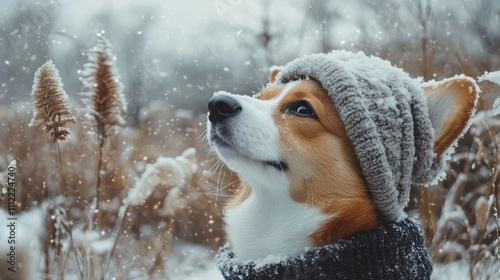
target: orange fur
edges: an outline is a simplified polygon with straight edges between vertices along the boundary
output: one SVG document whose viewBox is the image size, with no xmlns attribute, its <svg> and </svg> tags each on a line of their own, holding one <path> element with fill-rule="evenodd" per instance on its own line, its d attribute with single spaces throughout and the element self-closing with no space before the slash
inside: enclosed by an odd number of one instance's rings
<svg viewBox="0 0 500 280">
<path fill-rule="evenodd" d="M 291 189 L 290 194 L 293 200 L 321 210 L 325 214 L 333 217 L 317 231 L 310 236 L 316 246 L 321 246 L 358 232 L 374 228 L 379 224 L 375 206 L 371 200 L 366 187 L 352 146 L 339 115 L 335 108 L 332 99 L 317 81 L 308 80 L 301 82 L 288 93 L 281 102 L 275 114 L 274 120 L 279 128 L 284 160 L 289 166 L 288 175 Z M 313 107 L 319 119 L 304 118 L 290 114 L 283 114 L 286 106 L 298 100 L 307 100 Z M 271 87 L 260 95 L 260 99 L 270 99 L 275 97 L 281 87 Z"/>
<path fill-rule="evenodd" d="M 274 83 L 276 79 L 277 75 L 278 75 L 282 68 L 278 67 L 271 67 L 270 71 L 270 75 L 269 77 L 270 83 Z"/>
</svg>

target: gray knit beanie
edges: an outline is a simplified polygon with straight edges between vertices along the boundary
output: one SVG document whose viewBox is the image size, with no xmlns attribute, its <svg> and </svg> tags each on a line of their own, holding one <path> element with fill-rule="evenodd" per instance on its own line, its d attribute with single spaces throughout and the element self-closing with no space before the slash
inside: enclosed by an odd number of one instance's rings
<svg viewBox="0 0 500 280">
<path fill-rule="evenodd" d="M 408 202 L 411 184 L 429 184 L 435 182 L 443 168 L 444 162 L 436 157 L 433 151 L 434 141 L 434 131 L 431 124 L 420 81 L 412 79 L 404 71 L 377 57 L 369 57 L 361 53 L 352 53 L 344 51 L 335 51 L 328 54 L 316 54 L 300 58 L 288 63 L 277 77 L 276 83 L 286 83 L 293 80 L 309 78 L 319 81 L 333 99 L 357 155 L 363 175 L 376 205 L 386 221 L 398 221 L 404 218 L 404 208 Z"/>
</svg>

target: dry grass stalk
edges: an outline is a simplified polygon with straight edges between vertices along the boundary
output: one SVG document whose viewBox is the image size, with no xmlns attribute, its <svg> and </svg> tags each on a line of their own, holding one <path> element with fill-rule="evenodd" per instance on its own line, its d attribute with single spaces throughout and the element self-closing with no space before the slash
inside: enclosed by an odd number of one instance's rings
<svg viewBox="0 0 500 280">
<path fill-rule="evenodd" d="M 34 104 L 34 114 L 29 126 L 36 126 L 43 125 L 45 132 L 49 134 L 54 142 L 58 140 L 65 140 L 70 133 L 65 126 L 69 123 L 75 123 L 75 119 L 70 113 L 70 108 L 68 102 L 68 97 L 63 89 L 60 76 L 58 71 L 55 67 L 51 60 L 49 60 L 36 71 L 34 81 L 32 96 Z"/>
<path fill-rule="evenodd" d="M 69 123 L 75 123 L 75 118 L 71 115 L 68 101 L 68 97 L 64 90 L 59 73 L 50 59 L 36 71 L 33 86 L 32 95 L 34 106 L 34 114 L 29 126 L 37 126 L 42 125 L 45 132 L 49 134 L 53 142 L 57 144 L 59 167 L 60 190 L 65 198 L 64 183 L 62 168 L 61 155 L 59 141 L 65 140 L 70 133 L 65 126 Z M 45 258 L 45 273 L 49 275 L 50 269 L 49 246 L 50 240 L 54 240 L 54 223 L 50 218 L 54 211 L 53 205 L 48 209 L 47 218 L 48 231 L 44 248 Z M 47 188 L 45 191 L 45 200 L 49 201 L 49 193 Z M 56 259 L 61 251 L 57 250 Z M 56 233 L 56 239 L 59 237 Z M 59 239 L 54 241 L 58 243 Z M 66 205 L 65 199 L 64 204 Z"/>
<path fill-rule="evenodd" d="M 60 172 L 61 190 L 64 196 L 64 179 L 62 175 L 62 166 L 60 149 L 59 145 L 59 141 L 65 140 L 70 133 L 65 126 L 69 123 L 76 123 L 76 119 L 70 114 L 70 107 L 68 103 L 68 97 L 64 90 L 59 73 L 52 61 L 50 59 L 36 71 L 33 86 L 32 95 L 34 106 L 34 112 L 33 117 L 29 125 L 34 126 L 42 125 L 46 133 L 49 133 L 52 139 L 57 145 L 58 157 Z M 46 199 L 49 192 L 46 191 Z"/>
<path fill-rule="evenodd" d="M 101 177 L 103 148 L 106 140 L 114 131 L 117 125 L 121 125 L 125 123 L 121 115 L 126 109 L 126 103 L 122 90 L 122 85 L 114 65 L 115 59 L 110 49 L 108 40 L 101 34 L 97 35 L 98 44 L 92 49 L 86 52 L 91 63 L 86 64 L 81 79 L 88 92 L 84 93 L 84 101 L 87 105 L 94 119 L 99 142 L 99 150 L 97 172 L 96 195 L 95 199 L 97 215 L 96 223 L 98 227 L 101 223 L 100 218 L 102 214 L 99 211 Z"/>
</svg>

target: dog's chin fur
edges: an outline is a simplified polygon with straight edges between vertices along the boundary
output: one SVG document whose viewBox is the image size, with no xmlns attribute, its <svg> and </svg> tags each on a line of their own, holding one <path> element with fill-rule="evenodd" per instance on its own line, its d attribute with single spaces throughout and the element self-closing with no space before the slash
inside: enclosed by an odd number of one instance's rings
<svg viewBox="0 0 500 280">
<path fill-rule="evenodd" d="M 327 244 L 353 233 L 374 228 L 378 223 L 376 211 L 365 186 L 351 145 L 331 99 L 316 81 L 309 80 L 291 82 L 285 85 L 272 85 L 266 88 L 255 98 L 219 93 L 236 99 L 243 108 L 239 114 L 221 123 L 208 123 L 208 135 L 210 143 L 225 164 L 240 175 L 242 183 L 233 199 L 228 203 L 225 213 L 227 235 L 233 250 L 238 257 L 244 260 L 258 259 L 270 255 L 296 256 L 308 249 Z M 300 100 L 307 100 L 313 107 L 317 118 L 309 118 L 290 113 L 286 108 Z"/>
</svg>

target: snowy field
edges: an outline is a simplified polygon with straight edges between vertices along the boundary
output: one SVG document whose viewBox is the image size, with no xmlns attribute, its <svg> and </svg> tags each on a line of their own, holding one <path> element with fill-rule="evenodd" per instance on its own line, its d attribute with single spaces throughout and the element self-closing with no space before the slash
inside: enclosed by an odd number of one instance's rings
<svg viewBox="0 0 500 280">
<path fill-rule="evenodd" d="M 165 264 L 164 270 L 168 279 L 175 280 L 222 280 L 223 278 L 216 265 L 212 251 L 205 246 L 179 242 L 173 249 Z M 23 250 L 27 250 L 24 256 L 29 266 L 23 269 L 26 273 L 26 277 L 37 274 L 36 264 L 42 265 L 43 254 L 38 239 L 33 237 L 43 235 L 44 228 L 41 222 L 42 218 L 42 211 L 32 211 L 27 215 L 19 215 L 18 236 L 19 243 L 24 245 Z M 445 265 L 438 264 L 434 266 L 433 279 L 440 280 L 466 280 L 471 279 L 469 274 L 467 262 L 453 262 Z M 0 210 L 0 220 L 5 220 L 7 216 L 5 211 Z M 6 231 L 1 231 L 0 236 L 3 241 L 7 236 Z M 141 279 L 141 272 L 134 272 L 130 275 L 136 275 Z M 72 277 L 68 275 L 68 279 L 78 278 L 77 274 Z M 0 251 L 5 252 L 6 248 L 3 246 Z M 161 280 L 163 276 L 158 276 Z"/>
<path fill-rule="evenodd" d="M 158 275 L 158 280 L 165 276 L 173 280 L 222 280 L 223 278 L 216 265 L 212 251 L 208 247 L 183 242 L 179 242 L 173 249 L 166 261 L 164 269 L 166 276 Z M 23 250 L 28 250 L 24 256 L 29 266 L 23 269 L 27 278 L 23 279 L 29 279 L 30 275 L 36 275 L 37 268 L 34 264 L 41 266 L 43 255 L 38 239 L 33 237 L 43 235 L 44 228 L 41 223 L 42 217 L 41 211 L 32 211 L 27 215 L 20 215 L 19 219 L 20 221 L 18 230 L 19 236 L 18 235 L 19 243 L 24 245 Z M 468 262 L 454 262 L 447 264 L 435 264 L 432 279 L 439 280 L 470 280 L 470 276 L 468 266 Z M 6 212 L 0 210 L 0 220 L 7 219 Z M 0 232 L 0 238 L 6 239 L 6 231 Z M 135 275 L 139 278 L 143 278 L 140 272 L 134 272 L 130 275 Z M 68 276 L 68 279 L 78 278 L 78 275 Z M 6 248 L 3 246 L 0 251 L 5 252 Z"/>
</svg>

